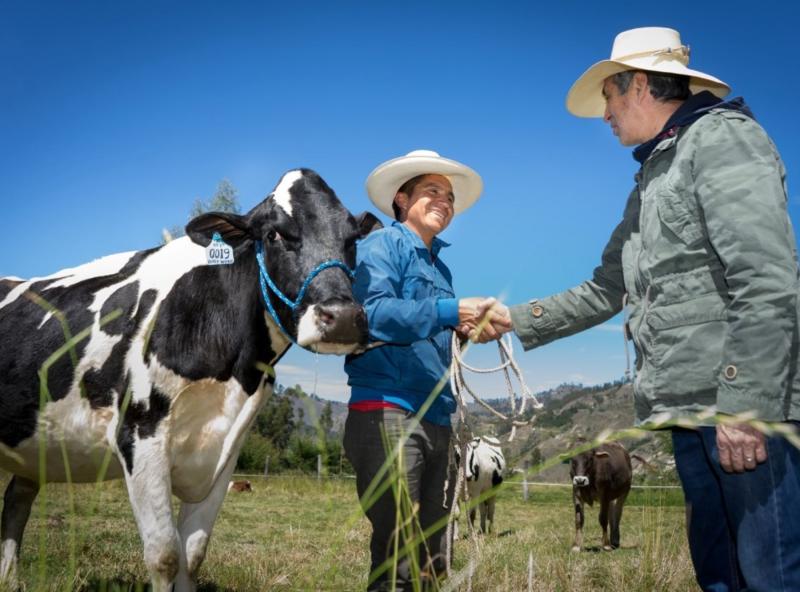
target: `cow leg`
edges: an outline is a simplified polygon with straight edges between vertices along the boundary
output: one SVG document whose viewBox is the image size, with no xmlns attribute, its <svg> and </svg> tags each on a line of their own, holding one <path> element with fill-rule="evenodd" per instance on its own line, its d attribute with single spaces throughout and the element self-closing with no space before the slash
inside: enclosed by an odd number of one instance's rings
<svg viewBox="0 0 800 592">
<path fill-rule="evenodd" d="M 496 497 L 494 495 L 487 499 L 486 504 L 487 508 L 488 528 L 488 533 L 491 533 L 493 529 L 494 515 Z"/>
<path fill-rule="evenodd" d="M 0 561 L 0 583 L 8 584 L 12 589 L 16 587 L 17 565 L 23 533 L 31 512 L 32 505 L 40 489 L 36 482 L 14 475 L 6 488 L 0 530 L 0 537 L 2 548 L 2 557 Z"/>
<path fill-rule="evenodd" d="M 612 550 L 611 544 L 610 544 L 608 531 L 609 513 L 611 502 L 612 501 L 606 498 L 601 498 L 599 517 L 599 521 L 602 531 L 602 544 L 604 550 Z"/>
<path fill-rule="evenodd" d="M 175 592 L 194 592 L 196 588 L 197 574 L 205 556 L 212 529 L 227 492 L 227 487 L 235 467 L 237 456 L 232 455 L 207 497 L 199 503 L 182 502 L 178 520 L 178 528 L 181 544 L 181 562 L 179 571 L 175 581 Z"/>
<path fill-rule="evenodd" d="M 623 508 L 628 492 L 626 491 L 615 500 L 611 512 L 611 530 L 610 539 L 611 547 L 615 549 L 620 547 L 620 525 Z"/>
<path fill-rule="evenodd" d="M 575 531 L 576 529 L 575 539 L 573 544 L 572 551 L 577 552 L 581 550 L 583 539 L 583 535 L 582 531 L 584 524 L 584 511 L 583 504 L 576 492 L 573 492 L 573 499 L 575 511 Z"/>
<path fill-rule="evenodd" d="M 153 592 L 169 592 L 180 565 L 180 547 L 178 534 L 174 522 L 171 501 L 171 491 L 170 468 L 162 444 L 153 437 L 142 439 L 136 439 L 135 452 L 132 474 L 126 471 L 125 477 L 130 500 L 144 548 L 144 560 L 150 576 Z M 121 456 L 120 462 L 126 462 Z"/>
<path fill-rule="evenodd" d="M 479 505 L 480 519 L 480 532 L 484 535 L 487 531 L 487 520 L 488 506 L 487 501 L 483 500 Z"/>
</svg>

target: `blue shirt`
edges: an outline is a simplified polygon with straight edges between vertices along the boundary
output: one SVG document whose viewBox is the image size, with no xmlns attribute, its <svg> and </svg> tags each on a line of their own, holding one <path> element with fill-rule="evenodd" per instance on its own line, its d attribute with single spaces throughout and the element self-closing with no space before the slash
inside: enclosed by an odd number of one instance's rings
<svg viewBox="0 0 800 592">
<path fill-rule="evenodd" d="M 392 226 L 375 231 L 358 243 L 354 296 L 365 308 L 371 341 L 386 342 L 361 354 L 347 356 L 345 366 L 351 391 L 350 403 L 368 400 L 392 403 L 412 412 L 417 412 L 441 382 L 441 390 L 424 416 L 426 420 L 439 425 L 450 425 L 450 415 L 457 409 L 449 384 L 452 328 L 458 324 L 458 301 L 454 296 L 450 271 L 438 257 L 439 251 L 448 244 L 435 237 L 430 251 L 420 237 L 401 223 L 394 222 Z"/>
</svg>

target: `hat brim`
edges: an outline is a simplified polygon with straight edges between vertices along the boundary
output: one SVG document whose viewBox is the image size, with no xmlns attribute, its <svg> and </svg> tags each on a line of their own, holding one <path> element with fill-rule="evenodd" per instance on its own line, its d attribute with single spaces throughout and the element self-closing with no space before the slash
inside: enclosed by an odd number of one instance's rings
<svg viewBox="0 0 800 592">
<path fill-rule="evenodd" d="M 394 218 L 392 204 L 399 188 L 407 181 L 419 175 L 430 174 L 444 175 L 450 181 L 455 198 L 454 205 L 454 214 L 459 214 L 475 204 L 483 189 L 483 183 L 481 178 L 473 169 L 456 161 L 441 157 L 416 155 L 399 157 L 381 164 L 372 171 L 366 181 L 366 189 L 370 199 L 378 209 L 388 216 Z"/>
<path fill-rule="evenodd" d="M 569 112 L 579 117 L 603 117 L 606 103 L 602 93 L 603 85 L 606 78 L 620 72 L 628 70 L 640 70 L 663 73 L 685 75 L 690 77 L 690 89 L 693 94 L 706 90 L 723 99 L 730 91 L 730 87 L 722 81 L 705 73 L 690 69 L 675 60 L 667 60 L 654 64 L 652 56 L 639 59 L 633 59 L 625 61 L 604 60 L 593 65 L 574 83 L 567 94 L 566 107 Z"/>
</svg>

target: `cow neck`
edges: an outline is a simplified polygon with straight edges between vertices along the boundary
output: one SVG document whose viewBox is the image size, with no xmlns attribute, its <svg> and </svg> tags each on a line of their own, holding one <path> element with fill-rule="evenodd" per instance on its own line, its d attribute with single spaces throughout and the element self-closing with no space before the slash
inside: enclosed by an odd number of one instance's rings
<svg viewBox="0 0 800 592">
<path fill-rule="evenodd" d="M 351 279 L 355 279 L 355 272 L 339 259 L 329 259 L 317 265 L 306 277 L 295 300 L 291 300 L 278 288 L 269 275 L 266 266 L 262 241 L 256 240 L 254 244 L 256 258 L 259 270 L 259 282 L 261 289 L 262 297 L 265 307 L 279 328 L 293 343 L 297 343 L 291 333 L 285 329 L 276 312 L 269 296 L 269 291 L 276 295 L 291 311 L 293 316 L 301 304 L 308 288 L 315 277 L 324 270 L 333 267 L 338 267 L 345 271 Z"/>
</svg>

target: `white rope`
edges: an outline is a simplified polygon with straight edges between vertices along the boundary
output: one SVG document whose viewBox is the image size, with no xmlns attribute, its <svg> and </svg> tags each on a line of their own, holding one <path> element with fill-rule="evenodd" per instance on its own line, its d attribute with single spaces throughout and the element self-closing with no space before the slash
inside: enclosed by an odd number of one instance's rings
<svg viewBox="0 0 800 592">
<path fill-rule="evenodd" d="M 460 340 L 454 331 L 452 339 L 452 361 L 450 371 L 451 390 L 457 402 L 460 427 L 455 433 L 455 440 L 461 455 L 461 461 L 456 474 L 456 481 L 446 534 L 446 564 L 448 576 L 452 576 L 451 571 L 453 538 L 453 534 L 458 504 L 461 499 L 470 502 L 466 482 L 467 447 L 474 436 L 467 420 L 467 409 L 464 392 L 469 393 L 475 401 L 495 416 L 512 424 L 508 442 L 513 440 L 517 427 L 530 425 L 534 420 L 534 416 L 527 420 L 515 419 L 524 416 L 527 401 L 531 400 L 534 409 L 541 409 L 542 405 L 527 386 L 521 370 L 513 357 L 513 347 L 510 335 L 497 340 L 501 364 L 493 368 L 482 369 L 471 366 L 464 362 Z M 473 391 L 465 381 L 463 373 L 464 369 L 480 374 L 503 372 L 509 397 L 510 412 L 508 416 L 496 410 Z M 468 516 L 466 520 L 476 555 L 480 549 L 479 542 Z M 520 387 L 520 397 L 516 396 L 511 379 L 512 372 Z M 450 462 L 454 464 L 453 452 L 451 447 Z"/>
<path fill-rule="evenodd" d="M 534 416 L 527 420 L 515 419 L 524 415 L 527 402 L 531 401 L 534 409 L 541 409 L 542 405 L 528 387 L 521 370 L 513 357 L 513 345 L 509 334 L 497 341 L 501 363 L 497 367 L 485 369 L 476 368 L 464 363 L 460 340 L 453 332 L 452 343 L 453 359 L 450 372 L 451 389 L 459 407 L 459 416 L 462 422 L 466 422 L 466 404 L 464 395 L 465 391 L 470 394 L 475 401 L 492 414 L 505 421 L 511 422 L 512 428 L 509 441 L 513 440 L 517 426 L 528 426 L 533 421 Z M 484 374 L 503 371 L 509 397 L 510 412 L 508 416 L 496 410 L 475 393 L 465 381 L 463 371 L 465 369 L 475 373 Z M 516 397 L 511 379 L 512 372 L 520 386 L 520 396 Z"/>
</svg>

